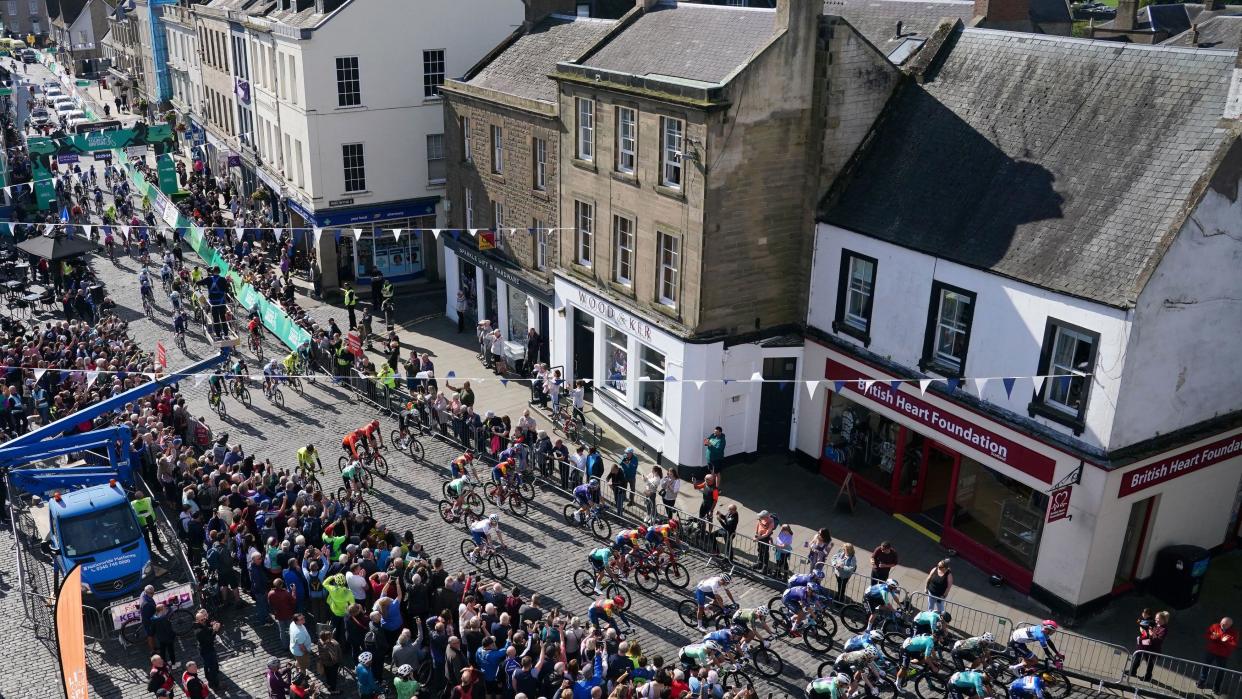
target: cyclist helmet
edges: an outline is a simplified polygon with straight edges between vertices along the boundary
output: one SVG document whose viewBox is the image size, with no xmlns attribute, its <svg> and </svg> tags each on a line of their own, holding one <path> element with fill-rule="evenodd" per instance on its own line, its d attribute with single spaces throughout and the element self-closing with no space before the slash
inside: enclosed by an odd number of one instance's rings
<svg viewBox="0 0 1242 699">
<path fill-rule="evenodd" d="M 991 644 L 995 641 L 995 637 L 993 633 L 989 632 L 985 632 L 980 638 L 982 642 Z"/>
<path fill-rule="evenodd" d="M 509 457 L 506 459 L 506 463 L 510 465 L 514 465 L 516 463 L 514 458 L 513 457 Z"/>
<path fill-rule="evenodd" d="M 489 519 L 493 524 L 499 521 L 500 517 L 499 513 L 494 513 L 489 516 Z"/>
<path fill-rule="evenodd" d="M 739 625 L 735 625 L 730 628 L 731 635 L 736 636 L 740 636 L 744 634 L 746 629 Z"/>
<path fill-rule="evenodd" d="M 731 574 L 726 573 L 721 576 L 721 582 L 726 585 L 730 584 L 732 580 Z"/>
<path fill-rule="evenodd" d="M 1044 631 L 1049 631 L 1054 632 L 1059 630 L 1059 626 L 1057 622 L 1049 619 L 1041 622 L 1041 625 Z"/>
<path fill-rule="evenodd" d="M 812 577 L 816 580 L 822 580 L 825 576 L 825 571 L 821 568 L 816 568 L 812 573 Z"/>
<path fill-rule="evenodd" d="M 765 619 L 768 615 L 768 609 L 765 607 L 757 607 L 754 611 L 754 615 L 756 619 Z"/>
<path fill-rule="evenodd" d="M 465 454 L 461 455 L 466 457 L 466 461 L 474 461 L 474 449 L 467 449 Z"/>
<path fill-rule="evenodd" d="M 944 612 L 941 616 L 941 621 L 946 624 L 952 622 L 952 615 L 948 612 Z"/>
<path fill-rule="evenodd" d="M 838 684 L 844 683 L 848 684 L 852 681 L 849 675 L 844 673 L 839 673 L 834 678 Z"/>
<path fill-rule="evenodd" d="M 891 589 L 897 589 L 899 585 L 895 579 L 888 579 L 886 582 L 886 586 Z"/>
<path fill-rule="evenodd" d="M 371 427 L 375 428 L 379 428 L 381 423 L 377 420 L 373 420 L 370 424 Z"/>
<path fill-rule="evenodd" d="M 599 490 L 600 486 L 599 480 L 596 478 L 592 478 L 587 487 L 591 490 Z"/>
<path fill-rule="evenodd" d="M 679 525 L 678 519 L 669 519 L 668 522 L 668 526 L 672 529 L 677 529 Z"/>
<path fill-rule="evenodd" d="M 373 655 L 369 652 L 364 652 L 358 655 L 358 660 L 360 664 L 368 664 L 372 661 Z"/>
<path fill-rule="evenodd" d="M 646 536 L 648 530 L 646 526 L 639 525 L 636 530 L 637 535 L 641 537 Z"/>
<path fill-rule="evenodd" d="M 397 668 L 397 675 L 403 677 L 410 677 L 413 673 L 413 669 L 411 665 L 407 664 L 404 664 Z"/>
<path fill-rule="evenodd" d="M 314 444 L 308 443 L 306 447 L 307 452 L 314 452 L 315 448 Z"/>
<path fill-rule="evenodd" d="M 880 643 L 883 639 L 882 635 L 879 631 L 873 630 L 868 633 L 869 640 L 875 643 Z"/>
<path fill-rule="evenodd" d="M 870 645 L 866 647 L 865 652 L 866 657 L 872 660 L 878 660 L 881 654 L 880 649 L 875 646 Z"/>
<path fill-rule="evenodd" d="M 719 644 L 713 641 L 708 640 L 703 643 L 705 650 L 714 653 L 718 653 L 722 650 Z"/>
<path fill-rule="evenodd" d="M 625 606 L 625 598 L 621 595 L 618 594 L 612 598 L 612 601 L 615 605 L 623 607 Z"/>
</svg>

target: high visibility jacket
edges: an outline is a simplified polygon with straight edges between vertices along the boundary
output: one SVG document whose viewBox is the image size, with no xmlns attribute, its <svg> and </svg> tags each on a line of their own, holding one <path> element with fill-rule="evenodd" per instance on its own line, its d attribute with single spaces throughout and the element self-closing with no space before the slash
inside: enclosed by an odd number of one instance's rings
<svg viewBox="0 0 1242 699">
<path fill-rule="evenodd" d="M 344 297 L 343 304 L 346 307 L 353 307 L 357 305 L 357 296 L 355 291 L 351 289 L 346 289 L 343 293 Z"/>
<path fill-rule="evenodd" d="M 335 350 L 336 363 L 341 366 L 348 366 L 352 364 L 352 357 L 346 347 L 343 345 Z"/>
</svg>

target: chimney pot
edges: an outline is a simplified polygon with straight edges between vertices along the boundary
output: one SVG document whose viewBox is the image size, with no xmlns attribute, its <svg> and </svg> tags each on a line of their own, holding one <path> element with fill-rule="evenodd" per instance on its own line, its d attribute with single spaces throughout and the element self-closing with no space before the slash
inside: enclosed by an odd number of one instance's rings
<svg viewBox="0 0 1242 699">
<path fill-rule="evenodd" d="M 894 38 L 901 38 L 903 35 L 903 22 L 899 20 L 896 22 Z"/>
</svg>

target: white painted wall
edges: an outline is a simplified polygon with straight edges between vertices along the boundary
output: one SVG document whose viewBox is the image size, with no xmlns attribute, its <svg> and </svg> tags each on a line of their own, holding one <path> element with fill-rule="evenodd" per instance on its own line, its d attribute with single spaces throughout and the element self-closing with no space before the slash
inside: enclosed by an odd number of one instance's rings
<svg viewBox="0 0 1242 699">
<path fill-rule="evenodd" d="M 521 23 L 524 11 L 521 0 L 472 0 L 469 4 L 452 0 L 426 0 L 415 4 L 404 0 L 368 0 L 346 4 L 305 42 L 277 39 L 282 51 L 295 58 L 298 93 L 297 100 L 281 100 L 281 124 L 285 131 L 302 143 L 309 176 L 303 189 L 314 209 L 328 208 L 328 200 L 352 198 L 358 206 L 443 194 L 443 186 L 429 186 L 426 169 L 426 135 L 443 133 L 442 100 L 423 98 L 423 50 L 445 49 L 446 77 L 458 77 Z M 358 56 L 362 99 L 361 107 L 338 107 L 335 61 L 337 57 Z M 363 143 L 366 165 L 367 192 L 345 193 L 341 146 L 347 143 Z"/>
<path fill-rule="evenodd" d="M 1119 447 L 1235 411 L 1242 405 L 1242 375 L 1233 349 L 1242 335 L 1242 221 L 1241 172 L 1228 173 L 1227 163 L 1216 176 L 1221 182 L 1210 187 L 1165 254 L 1139 297 L 1135 313 L 1135 323 L 1128 345 L 1123 381 L 1111 442 Z M 1242 145 L 1234 144 L 1235 161 L 1241 157 Z"/>
<path fill-rule="evenodd" d="M 1090 446 L 1108 450 L 1130 325 L 1124 311 L 1051 292 L 824 224 L 818 224 L 811 279 L 809 324 L 830 334 L 835 312 L 842 248 L 878 259 L 869 351 L 911 368 L 912 379 L 923 350 L 932 282 L 937 280 L 976 292 L 977 298 L 965 375 L 969 377 L 1031 376 L 1039 372 L 1039 360 L 1047 319 L 1051 317 L 1100 333 L 1100 343 L 1083 432 L 1079 439 Z M 1033 394 L 1033 383 L 1020 381 L 1008 398 L 1000 381 L 987 384 L 983 399 L 1024 417 Z M 1043 418 L 1035 418 L 1055 430 L 1071 435 L 1073 430 Z M 861 346 L 860 342 L 842 334 L 839 338 Z"/>
</svg>

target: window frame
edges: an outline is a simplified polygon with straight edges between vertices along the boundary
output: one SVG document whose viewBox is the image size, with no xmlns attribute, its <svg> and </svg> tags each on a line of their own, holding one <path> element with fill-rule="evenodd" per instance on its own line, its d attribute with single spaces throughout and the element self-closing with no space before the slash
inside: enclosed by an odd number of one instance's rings
<svg viewBox="0 0 1242 699">
<path fill-rule="evenodd" d="M 685 173 L 684 169 L 686 128 L 686 121 L 675 117 L 660 116 L 660 183 L 662 187 L 680 191 L 684 185 Z M 677 140 L 677 148 L 670 148 L 669 139 L 670 132 L 668 127 L 673 124 L 678 125 Z M 670 169 L 675 169 L 676 175 L 676 182 L 669 177 Z M 676 155 L 675 161 L 671 156 Z"/>
<path fill-rule="evenodd" d="M 973 317 L 977 301 L 977 293 L 966 289 L 937 280 L 933 280 L 929 302 L 927 323 L 922 356 L 919 363 L 920 371 L 932 371 L 947 377 L 964 377 L 973 329 Z M 964 347 L 959 365 L 955 367 L 940 357 L 937 349 L 941 324 L 941 310 L 943 306 L 943 296 L 946 292 L 969 299 L 968 313 L 965 318 Z M 874 303 L 874 281 L 872 295 Z"/>
<path fill-rule="evenodd" d="M 504 157 L 503 126 L 495 124 L 490 124 L 489 134 L 490 134 L 491 157 L 490 168 L 492 174 L 499 175 L 504 175 Z"/>
<path fill-rule="evenodd" d="M 342 108 L 362 105 L 361 96 L 360 65 L 358 56 L 337 56 L 335 60 L 335 66 L 338 102 L 338 107 Z M 352 61 L 352 68 L 348 65 L 343 66 L 342 62 Z M 351 70 L 353 74 L 352 78 L 347 75 Z M 349 89 L 352 82 L 353 91 Z"/>
<path fill-rule="evenodd" d="M 604 378 L 603 387 L 614 394 L 621 400 L 626 401 L 630 395 L 629 384 L 631 376 L 629 337 L 626 333 L 605 322 L 603 337 L 603 373 Z M 620 380 L 610 378 L 614 355 L 618 350 L 624 358 L 625 374 Z M 621 339 L 618 344 L 617 338 Z"/>
<path fill-rule="evenodd" d="M 464 225 L 467 230 L 474 229 L 473 210 L 473 192 L 468 186 L 463 189 L 463 196 L 464 204 L 463 208 L 464 216 Z"/>
<path fill-rule="evenodd" d="M 574 206 L 574 225 L 575 242 L 573 255 L 575 264 L 588 269 L 593 267 L 594 254 L 593 256 L 594 222 L 595 217 L 594 204 L 575 199 Z M 586 214 L 585 219 L 588 224 L 584 229 L 582 225 L 584 218 L 583 214 L 584 210 Z M 582 255 L 585 249 L 586 254 Z"/>
<path fill-rule="evenodd" d="M 663 410 L 665 397 L 665 385 L 668 374 L 668 360 L 667 355 L 656 348 L 643 342 L 637 342 L 637 360 L 636 365 L 637 373 L 629 372 L 634 378 L 638 385 L 636 393 L 636 408 L 640 413 L 655 419 L 663 424 L 664 420 Z M 656 380 L 652 377 L 646 377 L 645 367 L 651 364 L 645 356 L 648 351 L 661 357 L 660 378 Z M 659 393 L 660 412 L 656 413 L 647 409 L 642 403 L 648 388 Z M 645 376 L 647 380 L 643 380 Z"/>
<path fill-rule="evenodd" d="M 532 138 L 532 175 L 533 179 L 532 186 L 534 190 L 542 192 L 546 191 L 547 149 L 547 140 L 536 136 Z"/>
<path fill-rule="evenodd" d="M 1075 436 L 1080 435 L 1085 429 L 1085 416 L 1090 400 L 1093 374 L 1098 358 L 1100 339 L 1100 333 L 1049 316 L 1047 320 L 1039 360 L 1037 376 L 1045 377 L 1038 392 L 1034 393 L 1032 400 L 1028 406 L 1028 414 L 1032 416 L 1040 416 L 1073 429 Z M 1049 401 L 1049 394 L 1056 379 L 1050 378 L 1056 341 L 1061 330 L 1080 336 L 1092 342 L 1087 374 L 1082 378 L 1084 385 L 1081 404 L 1075 413 L 1062 403 Z"/>
<path fill-rule="evenodd" d="M 583 97 L 575 97 L 575 154 L 577 160 L 594 163 L 595 127 L 595 100 Z"/>
<path fill-rule="evenodd" d="M 342 158 L 343 164 L 343 184 L 345 193 L 355 193 L 367 191 L 366 182 L 365 145 L 361 142 L 347 143 L 341 145 Z M 358 152 L 357 157 L 358 163 L 357 168 L 362 172 L 356 179 L 360 182 L 361 186 L 357 188 L 351 189 L 350 184 L 348 157 L 346 148 L 358 147 Z"/>
<path fill-rule="evenodd" d="M 866 348 L 871 342 L 870 334 L 874 313 L 876 281 L 878 278 L 878 259 L 842 247 L 837 293 L 835 315 L 831 328 L 836 333 L 851 336 L 861 341 Z M 870 302 L 867 309 L 866 328 L 860 329 L 846 322 L 847 296 L 849 291 L 853 258 L 872 264 Z"/>
<path fill-rule="evenodd" d="M 668 233 L 664 231 L 657 231 L 656 249 L 657 271 L 656 280 L 655 299 L 657 303 L 668 308 L 675 310 L 679 307 L 681 273 L 681 236 Z M 672 253 L 673 259 L 671 267 L 665 260 L 665 241 L 671 241 L 673 245 Z M 664 293 L 666 285 L 671 289 L 673 296 L 668 296 Z M 666 275 L 671 276 L 671 280 L 666 279 Z"/>
<path fill-rule="evenodd" d="M 543 221 L 534 218 L 533 223 L 535 239 L 534 244 L 534 266 L 536 270 L 543 271 L 547 271 L 547 248 L 548 232 Z"/>
<path fill-rule="evenodd" d="M 471 122 L 471 117 L 462 115 L 460 119 L 459 125 L 462 135 L 463 162 L 473 162 L 472 151 Z"/>
<path fill-rule="evenodd" d="M 441 48 L 437 49 L 423 49 L 423 87 L 424 99 L 441 99 L 441 89 L 444 84 L 446 76 L 446 49 Z M 439 72 L 428 68 L 434 69 L 438 63 Z M 436 54 L 438 54 L 438 60 L 436 60 Z"/>
<path fill-rule="evenodd" d="M 428 183 L 431 185 L 440 185 L 446 183 L 447 169 L 445 162 L 446 158 L 444 140 L 444 134 L 426 134 L 426 154 Z M 432 162 L 440 162 L 443 170 L 440 177 L 436 178 L 432 177 Z M 438 151 L 433 151 L 433 144 L 438 140 Z M 438 152 L 439 158 L 432 158 L 433 152 Z"/>
<path fill-rule="evenodd" d="M 637 172 L 638 136 L 638 120 L 637 109 L 619 105 L 615 107 L 616 115 L 615 121 L 616 155 L 614 166 L 615 172 L 633 177 Z M 627 136 L 623 118 L 625 114 L 629 114 L 628 128 L 629 132 Z M 625 159 L 629 159 L 629 165 L 625 165 Z M 630 142 L 627 149 L 626 141 Z"/>
<path fill-rule="evenodd" d="M 634 218 L 614 213 L 612 230 L 613 238 L 613 250 L 612 281 L 617 284 L 626 288 L 632 290 L 634 285 L 635 264 L 636 222 Z M 628 236 L 628 245 L 623 243 L 623 222 L 628 228 L 624 235 Z M 621 272 L 624 265 L 626 273 Z"/>
<path fill-rule="evenodd" d="M 503 228 L 503 222 L 505 210 L 504 204 L 499 200 L 493 200 L 493 230 L 499 235 L 500 229 Z"/>
</svg>

